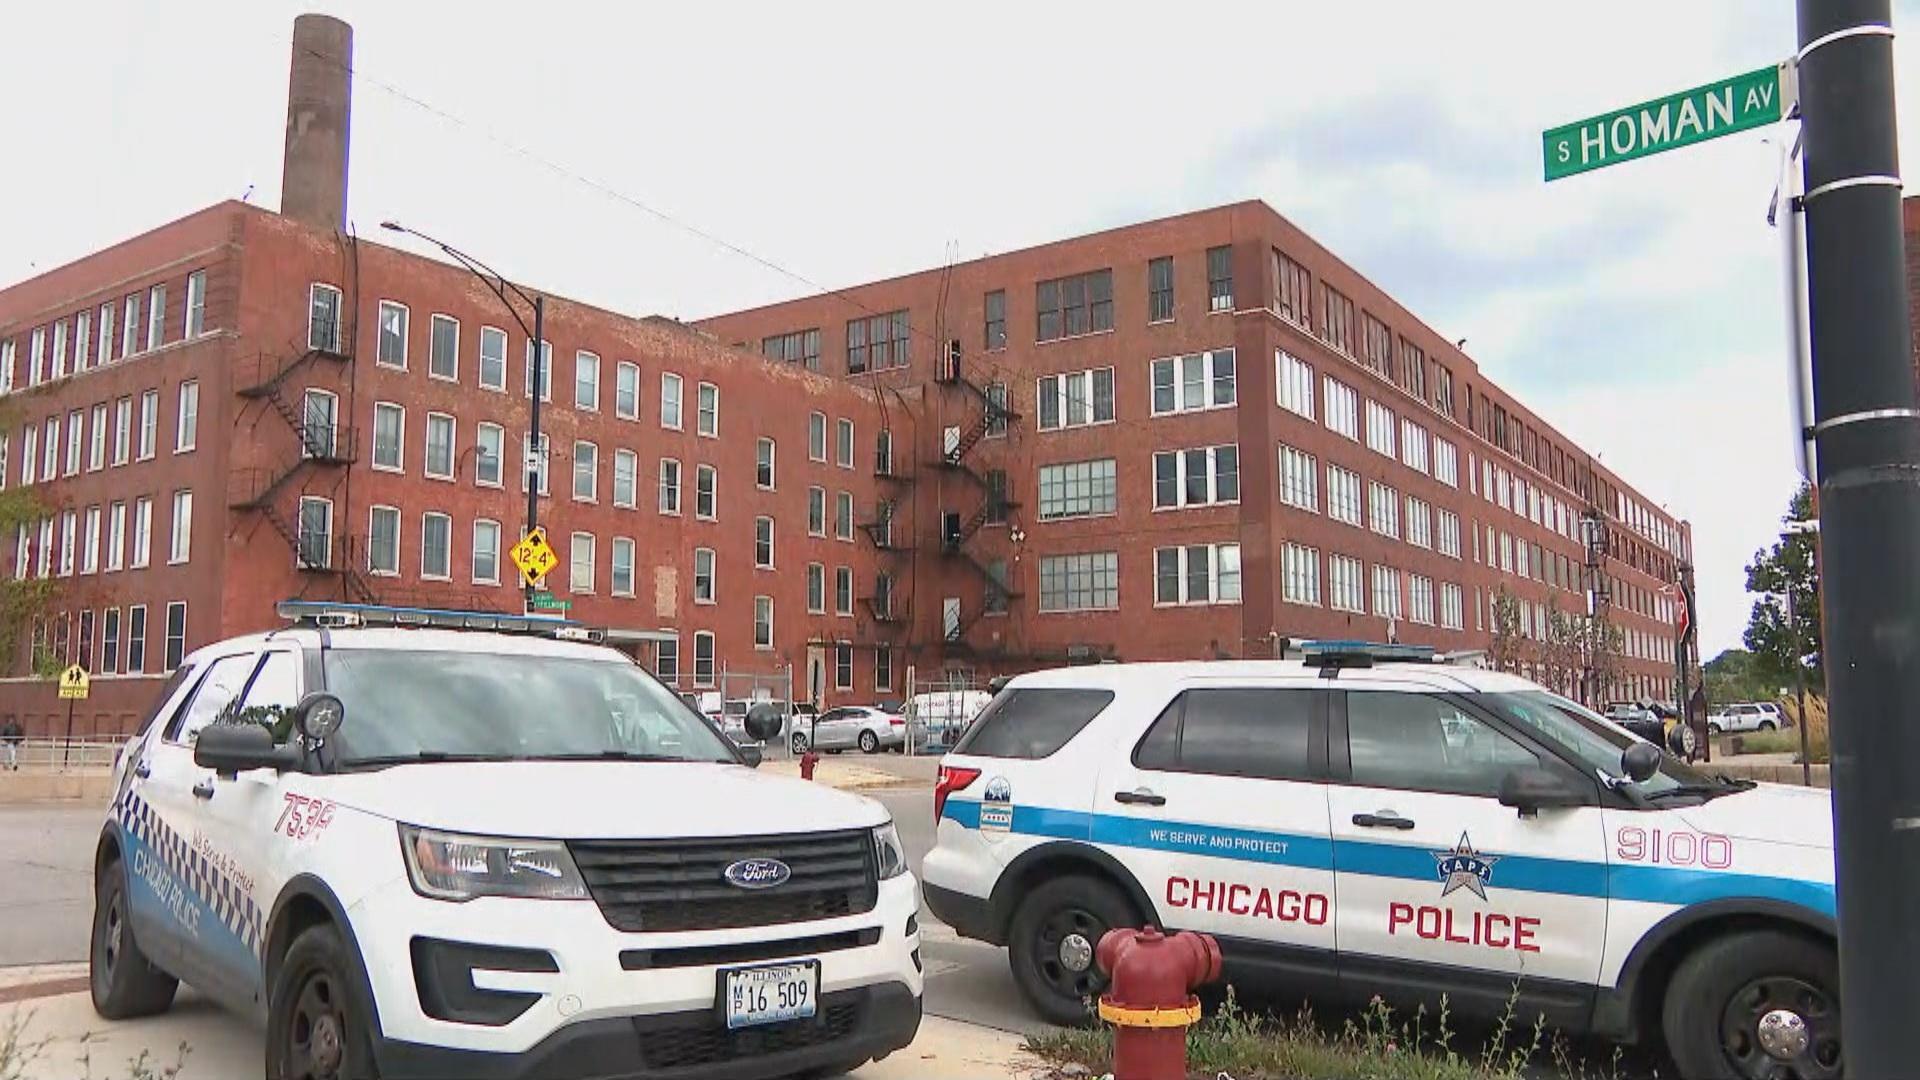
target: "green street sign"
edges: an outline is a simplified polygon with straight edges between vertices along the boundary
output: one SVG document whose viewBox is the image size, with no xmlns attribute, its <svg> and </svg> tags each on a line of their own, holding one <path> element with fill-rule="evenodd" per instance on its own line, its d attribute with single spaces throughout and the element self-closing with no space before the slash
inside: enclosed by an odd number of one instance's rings
<svg viewBox="0 0 1920 1080">
<path fill-rule="evenodd" d="M 570 609 L 571 605 L 569 601 L 561 600 L 549 592 L 537 592 L 531 595 L 529 606 L 532 610 L 549 611 L 566 611 Z"/>
<path fill-rule="evenodd" d="M 1542 135 L 1546 182 L 1769 124 L 1787 117 L 1794 97 L 1790 64 L 1773 65 L 1662 98 L 1551 129 Z"/>
</svg>

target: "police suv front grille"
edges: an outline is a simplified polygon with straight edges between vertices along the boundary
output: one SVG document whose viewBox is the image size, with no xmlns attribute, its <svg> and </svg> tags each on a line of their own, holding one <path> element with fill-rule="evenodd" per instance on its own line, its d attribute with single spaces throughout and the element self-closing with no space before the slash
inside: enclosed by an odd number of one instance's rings
<svg viewBox="0 0 1920 1080">
<path fill-rule="evenodd" d="M 687 840 L 573 841 L 568 848 L 600 910 L 613 928 L 625 932 L 664 932 L 770 926 L 866 913 L 878 902 L 870 831 Z M 755 891 L 729 884 L 723 873 L 733 862 L 756 858 L 778 859 L 791 869 L 791 879 L 780 885 Z"/>
<path fill-rule="evenodd" d="M 667 1070 L 738 1061 L 781 1053 L 843 1040 L 853 1034 L 860 1025 L 865 1006 L 864 996 L 837 1001 L 831 996 L 822 1002 L 820 1014 L 814 1018 L 730 1031 L 718 1017 L 638 1030 L 645 1064 L 652 1069 Z"/>
</svg>

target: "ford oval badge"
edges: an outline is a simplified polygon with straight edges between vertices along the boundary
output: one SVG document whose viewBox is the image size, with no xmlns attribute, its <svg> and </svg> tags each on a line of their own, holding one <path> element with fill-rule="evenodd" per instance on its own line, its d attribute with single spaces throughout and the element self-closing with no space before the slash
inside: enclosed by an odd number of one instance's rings
<svg viewBox="0 0 1920 1080">
<path fill-rule="evenodd" d="M 775 859 L 763 858 L 752 858 L 738 861 L 726 867 L 723 875 L 730 884 L 742 889 L 757 890 L 777 887 L 787 882 L 791 877 L 792 871 L 786 863 Z"/>
</svg>

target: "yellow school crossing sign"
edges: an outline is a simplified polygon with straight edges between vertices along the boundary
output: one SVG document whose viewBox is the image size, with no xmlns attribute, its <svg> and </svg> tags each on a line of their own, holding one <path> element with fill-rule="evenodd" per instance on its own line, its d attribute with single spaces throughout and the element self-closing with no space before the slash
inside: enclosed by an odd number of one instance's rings
<svg viewBox="0 0 1920 1080">
<path fill-rule="evenodd" d="M 548 541 L 544 527 L 535 527 L 514 546 L 509 553 L 511 560 L 520 571 L 524 582 L 528 585 L 537 587 L 539 583 L 558 564 L 558 558 Z"/>
<path fill-rule="evenodd" d="M 59 699 L 84 700 L 88 698 L 90 681 L 87 671 L 77 663 L 62 671 L 59 682 Z"/>
</svg>

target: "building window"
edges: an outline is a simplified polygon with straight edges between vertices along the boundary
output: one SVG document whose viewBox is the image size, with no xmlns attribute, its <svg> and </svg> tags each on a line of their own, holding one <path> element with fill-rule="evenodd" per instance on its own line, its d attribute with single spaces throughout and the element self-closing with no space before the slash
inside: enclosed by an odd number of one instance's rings
<svg viewBox="0 0 1920 1080">
<path fill-rule="evenodd" d="M 616 449 L 613 456 L 613 484 L 612 497 L 613 505 L 620 508 L 631 509 L 635 507 L 637 494 L 637 455 L 629 449 Z"/>
<path fill-rule="evenodd" d="M 1232 266 L 1232 249 L 1229 245 L 1208 249 L 1207 256 L 1209 287 L 1209 312 L 1231 312 L 1234 307 L 1233 273 Z"/>
<path fill-rule="evenodd" d="M 1431 507 L 1427 502 L 1409 495 L 1406 499 L 1406 538 L 1408 543 L 1421 548 L 1429 548 L 1433 546 L 1432 539 Z"/>
<path fill-rule="evenodd" d="M 774 569 L 774 520 L 770 517 L 762 516 L 755 519 L 754 546 L 756 569 Z"/>
<path fill-rule="evenodd" d="M 876 644 L 874 662 L 874 688 L 877 693 L 891 691 L 893 687 L 893 661 L 891 644 Z"/>
<path fill-rule="evenodd" d="M 370 510 L 370 535 L 368 549 L 369 573 L 380 576 L 393 576 L 399 574 L 399 539 L 400 513 L 397 508 L 389 506 L 373 506 Z"/>
<path fill-rule="evenodd" d="M 697 385 L 696 434 L 706 437 L 717 437 L 719 388 L 713 384 L 702 382 Z"/>
<path fill-rule="evenodd" d="M 1363 564 L 1357 559 L 1335 554 L 1328 558 L 1328 606 L 1334 610 L 1356 613 L 1364 613 L 1363 574 Z"/>
<path fill-rule="evenodd" d="M 1199 544 L 1155 549 L 1155 605 L 1201 605 L 1238 603 L 1241 597 L 1240 552 L 1239 544 Z"/>
<path fill-rule="evenodd" d="M 1114 369 L 1109 367 L 1042 376 L 1037 381 L 1036 400 L 1039 430 L 1056 430 L 1114 421 Z"/>
<path fill-rule="evenodd" d="M 854 681 L 853 662 L 853 647 L 848 641 L 835 644 L 835 689 L 841 691 L 851 691 Z"/>
<path fill-rule="evenodd" d="M 146 620 L 147 610 L 145 605 L 133 605 L 128 608 L 127 619 L 127 636 L 126 649 L 127 653 L 126 674 L 140 674 L 144 672 L 144 664 L 147 635 L 146 630 Z"/>
<path fill-rule="evenodd" d="M 1317 606 L 1321 603 L 1319 553 L 1315 548 L 1289 543 L 1282 548 L 1283 578 L 1283 602 Z"/>
<path fill-rule="evenodd" d="M 1378 483 L 1369 483 L 1369 525 L 1373 532 L 1396 539 L 1400 536 L 1399 523 L 1399 495 L 1394 489 Z"/>
<path fill-rule="evenodd" d="M 193 501 L 193 493 L 189 490 L 181 490 L 174 493 L 172 505 L 171 531 L 169 559 L 170 564 L 180 564 L 189 561 L 191 548 L 191 532 Z"/>
<path fill-rule="evenodd" d="M 421 575 L 423 579 L 444 581 L 450 578 L 451 519 L 446 513 L 428 512 L 423 515 L 422 526 Z"/>
<path fill-rule="evenodd" d="M 428 375 L 432 378 L 450 381 L 458 381 L 458 354 L 459 322 L 450 316 L 436 313 L 430 316 L 430 349 Z"/>
<path fill-rule="evenodd" d="M 715 552 L 710 548 L 695 548 L 693 555 L 693 599 L 696 604 L 714 604 L 716 595 L 715 578 Z"/>
<path fill-rule="evenodd" d="M 475 481 L 478 486 L 499 488 L 502 484 L 502 475 L 504 452 L 504 430 L 500 425 L 483 422 L 476 426 Z"/>
<path fill-rule="evenodd" d="M 1410 420 L 1402 418 L 1401 423 L 1401 443 L 1400 450 L 1402 463 L 1421 473 L 1429 473 L 1429 435 L 1425 428 Z"/>
<path fill-rule="evenodd" d="M 851 374 L 871 370 L 875 371 L 908 366 L 909 361 L 910 322 L 908 310 L 902 309 L 862 319 L 850 320 L 847 324 L 847 372 Z"/>
<path fill-rule="evenodd" d="M 598 411 L 600 391 L 600 357 L 592 352 L 581 350 L 576 351 L 575 389 L 575 408 L 584 411 Z"/>
<path fill-rule="evenodd" d="M 837 539 L 850 542 L 853 538 L 854 500 L 851 492 L 841 491 L 836 494 L 835 511 L 835 535 Z"/>
<path fill-rule="evenodd" d="M 655 656 L 656 674 L 660 681 L 669 686 L 677 686 L 679 679 L 679 642 L 677 636 L 657 642 Z"/>
<path fill-rule="evenodd" d="M 1353 302 L 1323 281 L 1321 285 L 1322 313 L 1320 338 L 1338 351 L 1350 357 L 1354 355 L 1352 338 Z"/>
<path fill-rule="evenodd" d="M 808 488 L 807 531 L 809 535 L 824 537 L 826 533 L 826 493 L 824 488 L 814 486 Z"/>
<path fill-rule="evenodd" d="M 426 418 L 426 440 L 423 473 L 430 478 L 452 480 L 454 473 L 455 447 L 455 419 L 451 415 L 429 412 Z"/>
<path fill-rule="evenodd" d="M 1400 363 L 1396 372 L 1396 382 L 1414 398 L 1426 401 L 1427 361 L 1424 351 L 1403 336 L 1399 339 L 1400 349 Z"/>
<path fill-rule="evenodd" d="M 131 453 L 132 431 L 132 398 L 123 396 L 114 403 L 114 439 L 112 464 L 117 467 L 127 464 Z M 31 465 L 32 450 L 29 443 L 23 443 L 29 469 Z"/>
<path fill-rule="evenodd" d="M 87 471 L 100 471 L 106 467 L 108 407 L 104 402 L 91 407 Z M 0 434 L 0 487 L 4 487 L 6 440 L 4 434 Z"/>
<path fill-rule="evenodd" d="M 1369 399 L 1366 404 L 1366 444 L 1372 450 L 1390 459 L 1395 458 L 1395 417 L 1388 407 Z"/>
<path fill-rule="evenodd" d="M 164 332 L 165 310 L 167 290 L 165 284 L 156 284 L 149 289 L 148 298 L 148 319 L 146 347 L 150 351 L 159 348 L 164 342 Z"/>
<path fill-rule="evenodd" d="M 76 562 L 78 519 L 77 511 L 67 510 L 61 516 L 61 527 L 59 553 L 59 576 L 68 577 L 74 574 Z M 178 502 L 176 498 L 176 521 L 178 521 Z"/>
<path fill-rule="evenodd" d="M 30 423 L 24 426 L 22 436 L 22 451 L 21 485 L 32 485 L 35 481 L 38 429 Z"/>
<path fill-rule="evenodd" d="M 122 329 L 122 358 L 130 357 L 139 351 L 139 330 L 142 325 L 140 315 L 140 294 L 134 293 L 125 297 L 123 306 Z M 39 334 L 36 330 L 30 385 L 41 380 Z"/>
<path fill-rule="evenodd" d="M 1401 601 L 1400 572 L 1386 565 L 1376 564 L 1372 569 L 1373 613 L 1377 616 L 1396 620 L 1404 617 Z"/>
<path fill-rule="evenodd" d="M 1314 419 L 1314 385 L 1313 370 L 1307 363 L 1285 351 L 1276 351 L 1276 390 L 1277 400 L 1281 407 L 1308 420 Z"/>
<path fill-rule="evenodd" d="M 809 413 L 808 444 L 808 452 L 809 460 L 822 463 L 827 462 L 827 418 L 822 412 Z"/>
<path fill-rule="evenodd" d="M 1281 445 L 1279 449 L 1280 483 L 1280 496 L 1282 503 L 1305 511 L 1314 512 L 1318 511 L 1317 484 L 1318 466 L 1313 456 L 1289 446 Z"/>
<path fill-rule="evenodd" d="M 154 457 L 157 444 L 158 413 L 160 397 L 158 389 L 143 392 L 141 399 L 140 432 L 137 460 L 148 460 Z M 50 466 L 42 471 L 50 478 L 52 471 Z M 53 440 L 50 436 L 48 452 L 52 452 L 52 445 Z M 50 429 L 54 426 L 54 422 L 49 420 Z"/>
<path fill-rule="evenodd" d="M 374 447 L 372 465 L 373 469 L 398 472 L 403 470 L 402 450 L 404 443 L 404 410 L 401 405 L 381 402 L 374 406 Z"/>
<path fill-rule="evenodd" d="M 1433 625 L 1435 620 L 1433 579 L 1417 575 L 1410 575 L 1408 582 L 1409 618 L 1413 623 L 1423 625 Z"/>
<path fill-rule="evenodd" d="M 473 529 L 472 558 L 472 577 L 475 584 L 499 584 L 501 527 L 497 521 L 481 519 L 475 521 Z"/>
<path fill-rule="evenodd" d="M 542 432 L 536 445 L 529 437 L 522 437 L 522 457 L 523 463 L 521 491 L 525 493 L 537 477 L 538 491 L 543 496 L 550 494 L 551 461 L 550 446 L 551 441 L 548 433 Z"/>
<path fill-rule="evenodd" d="M 1010 504 L 1009 485 L 1007 473 L 1003 468 L 989 468 L 983 475 L 985 494 L 984 504 L 986 512 L 983 525 L 1003 525 L 1007 523 Z"/>
<path fill-rule="evenodd" d="M 849 617 L 853 614 L 853 570 L 849 567 L 841 566 L 834 569 L 834 608 L 836 616 Z"/>
<path fill-rule="evenodd" d="M 619 419 L 639 420 L 639 385 L 640 369 L 636 364 L 629 362 L 621 362 L 616 365 L 616 389 L 615 414 Z"/>
<path fill-rule="evenodd" d="M 666 372 L 661 375 L 661 427 L 671 430 L 681 430 L 683 425 L 682 412 L 682 401 L 683 379 L 677 374 Z"/>
<path fill-rule="evenodd" d="M 631 597 L 634 593 L 634 540 L 626 537 L 615 537 L 611 543 L 610 592 L 614 596 Z"/>
<path fill-rule="evenodd" d="M 592 502 L 597 501 L 597 447 L 594 443 L 576 440 L 573 450 L 573 497 L 575 501 Z"/>
<path fill-rule="evenodd" d="M 1328 468 L 1328 516 L 1335 520 L 1358 527 L 1361 523 L 1361 480 L 1359 474 L 1329 463 Z"/>
<path fill-rule="evenodd" d="M 324 390 L 308 389 L 303 396 L 299 436 L 302 446 L 302 456 L 308 458 L 332 459 L 336 454 L 338 400 L 336 395 Z"/>
<path fill-rule="evenodd" d="M 1148 310 L 1150 323 L 1171 321 L 1175 316 L 1174 297 L 1174 263 L 1171 255 L 1151 259 L 1148 264 Z"/>
<path fill-rule="evenodd" d="M 820 330 L 815 328 L 762 338 L 762 348 L 764 357 L 779 363 L 801 364 L 807 371 L 821 371 L 820 348 Z"/>
<path fill-rule="evenodd" d="M 1087 553 L 1047 556 L 1040 559 L 1038 572 L 1040 588 L 1039 611 L 1044 612 L 1059 612 L 1083 610 L 1111 610 L 1118 607 L 1117 552 Z"/>
<path fill-rule="evenodd" d="M 91 325 L 91 312 L 84 311 L 77 314 L 74 319 L 74 370 L 78 372 L 85 371 L 90 367 Z"/>
<path fill-rule="evenodd" d="M 329 499 L 303 495 L 299 504 L 297 553 L 300 566 L 307 568 L 324 569 L 331 566 L 331 553 L 333 505 Z"/>
<path fill-rule="evenodd" d="M 378 365 L 405 370 L 407 364 L 407 347 L 409 312 L 405 306 L 394 302 L 382 300 L 378 306 L 378 335 L 376 361 Z"/>
<path fill-rule="evenodd" d="M 1103 269 L 1073 276 L 1039 282 L 1036 286 L 1036 341 L 1043 342 L 1095 332 L 1110 331 L 1113 326 L 1111 269 Z"/>
<path fill-rule="evenodd" d="M 101 517 L 101 509 L 97 506 L 91 506 L 85 512 L 82 539 L 80 573 L 89 575 L 96 573 L 99 567 L 99 548 Z"/>
<path fill-rule="evenodd" d="M 569 591 L 575 593 L 592 593 L 594 588 L 595 538 L 591 533 L 573 532 L 570 537 L 569 548 Z"/>
<path fill-rule="evenodd" d="M 1392 357 L 1393 336 L 1386 324 L 1369 313 L 1362 312 L 1362 362 L 1365 367 L 1383 378 L 1391 380 L 1394 376 L 1394 367 Z"/>
<path fill-rule="evenodd" d="M 504 330 L 490 326 L 482 326 L 479 337 L 479 364 L 478 383 L 481 388 L 505 392 L 505 368 L 508 337 Z"/>
<path fill-rule="evenodd" d="M 166 613 L 164 654 L 165 670 L 170 671 L 177 669 L 184 658 L 185 650 L 187 606 L 183 601 L 168 602 Z"/>
<path fill-rule="evenodd" d="M 540 401 L 545 402 L 551 401 L 553 365 L 551 342 L 543 340 L 540 344 L 538 360 L 538 381 L 540 388 Z M 535 372 L 536 364 L 533 343 L 529 339 L 525 359 L 525 393 L 528 398 L 532 398 L 535 382 Z"/>
<path fill-rule="evenodd" d="M 1007 385 L 1000 382 L 990 382 L 983 387 L 985 394 L 985 413 L 986 425 L 982 435 L 987 438 L 998 438 L 1005 437 L 1008 431 L 1010 408 Z"/>
<path fill-rule="evenodd" d="M 757 650 L 771 650 L 773 646 L 773 599 L 768 596 L 755 596 L 754 604 L 753 647 Z"/>
<path fill-rule="evenodd" d="M 840 468 L 850 469 L 854 467 L 855 452 L 854 448 L 855 430 L 854 420 L 841 418 L 836 421 L 835 432 L 835 462 Z"/>
<path fill-rule="evenodd" d="M 116 608 L 108 608 L 102 611 L 102 645 L 100 670 L 104 673 L 116 673 L 118 669 L 120 637 L 120 611 Z"/>
<path fill-rule="evenodd" d="M 696 487 L 695 514 L 696 518 L 706 520 L 715 520 L 717 516 L 717 471 L 711 464 L 696 464 Z"/>
<path fill-rule="evenodd" d="M 1158 359 L 1152 362 L 1152 411 L 1155 416 L 1231 406 L 1236 403 L 1235 356 L 1233 349 L 1221 349 L 1208 352 Z"/>
<path fill-rule="evenodd" d="M 109 509 L 106 558 L 104 568 L 108 573 L 122 570 L 124 563 L 126 542 L 127 506 L 125 502 L 114 502 Z M 24 576 L 26 568 L 25 555 L 23 551 L 16 567 L 16 576 Z M 21 536 L 24 541 L 26 533 L 24 523 L 21 527 Z"/>
<path fill-rule="evenodd" d="M 67 418 L 67 436 L 64 475 L 71 477 L 80 473 L 82 464 L 84 445 L 84 425 L 85 415 L 81 410 L 76 409 L 69 412 Z"/>
<path fill-rule="evenodd" d="M 1438 436 L 1434 436 L 1432 441 L 1433 463 L 1433 475 L 1441 482 L 1457 489 L 1458 481 L 1457 449 L 1452 443 Z"/>
<path fill-rule="evenodd" d="M 1038 472 L 1039 520 L 1048 521 L 1111 514 L 1117 512 L 1117 468 L 1115 459 L 1096 460 L 1042 466 Z"/>
<path fill-rule="evenodd" d="M 152 499 L 147 496 L 135 499 L 132 544 L 129 559 L 129 568 L 140 569 L 149 566 L 152 534 Z M 45 555 L 45 544 L 48 534 L 43 522 L 42 539 L 42 559 Z"/>
<path fill-rule="evenodd" d="M 1274 287 L 1274 293 L 1271 303 L 1273 310 L 1283 318 L 1304 329 L 1309 326 L 1310 279 L 1305 268 L 1275 248 L 1271 253 Z"/>
<path fill-rule="evenodd" d="M 1440 624 L 1444 629 L 1463 630 L 1462 590 L 1460 585 L 1448 583 L 1441 586 Z"/>
<path fill-rule="evenodd" d="M 890 430 L 883 428 L 876 433 L 875 464 L 875 475 L 883 477 L 895 475 L 893 465 L 893 442 Z"/>
<path fill-rule="evenodd" d="M 1003 289 L 985 293 L 984 304 L 984 323 L 983 348 L 989 351 L 1004 348 L 1007 343 L 1006 314 L 1006 295 Z"/>
<path fill-rule="evenodd" d="M 658 492 L 658 512 L 667 515 L 680 515 L 680 493 L 681 475 L 680 464 L 676 459 L 664 458 L 660 460 Z"/>
<path fill-rule="evenodd" d="M 1236 444 L 1158 453 L 1154 454 L 1154 509 L 1165 509 L 1239 502 L 1238 456 Z"/>
<path fill-rule="evenodd" d="M 694 686 L 699 687 L 712 687 L 715 683 L 715 638 L 711 631 L 697 631 L 693 634 L 694 652 Z"/>
<path fill-rule="evenodd" d="M 806 569 L 807 603 L 807 611 L 812 614 L 825 614 L 825 567 L 819 563 L 809 563 Z"/>
</svg>

